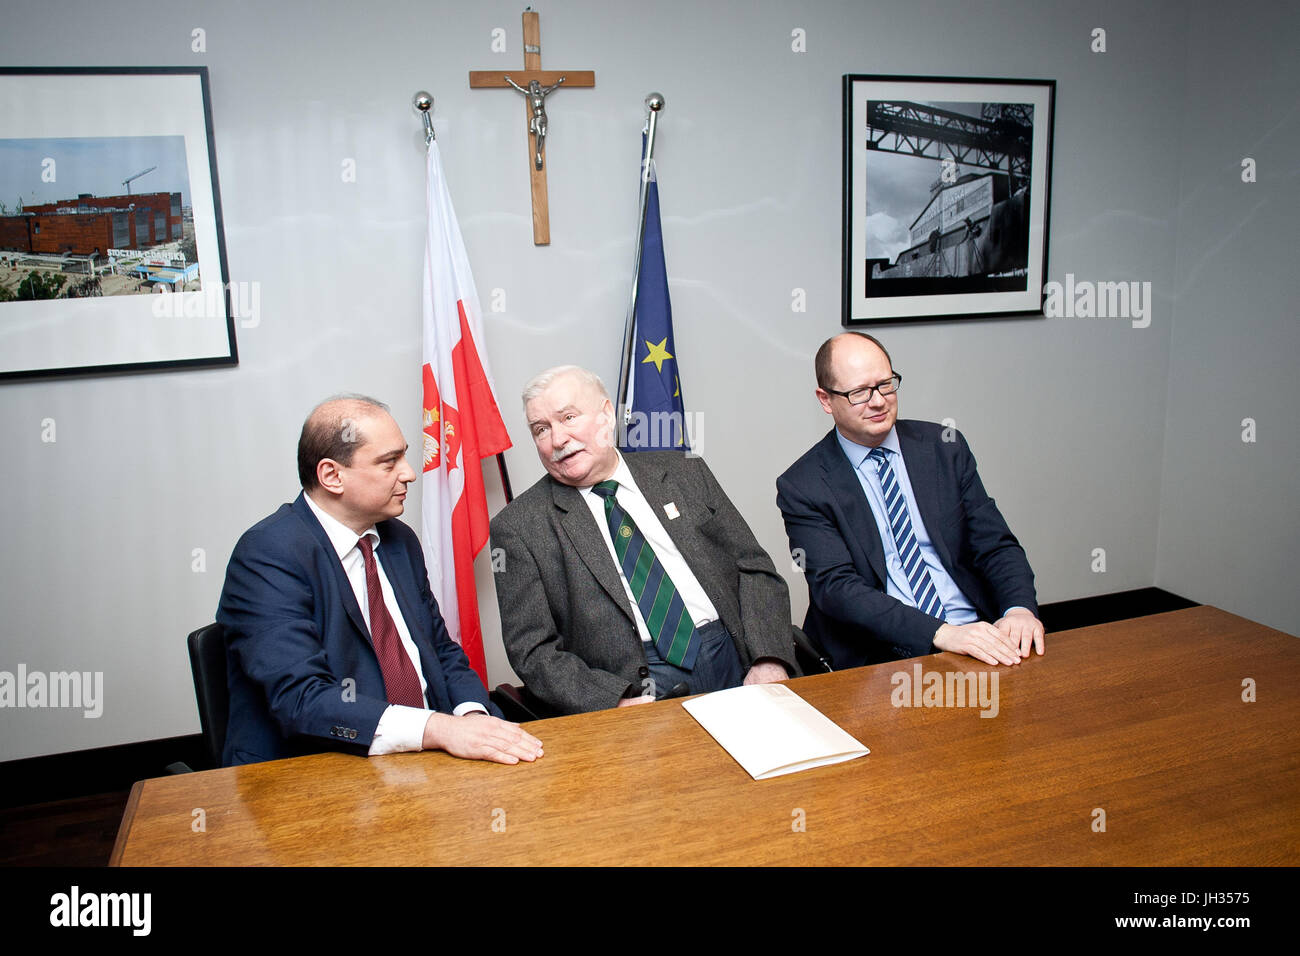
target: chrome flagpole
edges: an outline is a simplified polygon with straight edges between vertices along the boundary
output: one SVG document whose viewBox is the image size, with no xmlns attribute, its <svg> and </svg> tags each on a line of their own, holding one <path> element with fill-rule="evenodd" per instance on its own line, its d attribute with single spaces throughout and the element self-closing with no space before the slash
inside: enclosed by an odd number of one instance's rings
<svg viewBox="0 0 1300 956">
<path fill-rule="evenodd" d="M 624 428 L 630 422 L 631 409 L 628 400 L 628 391 L 631 379 L 631 367 L 634 357 L 634 327 L 647 211 L 648 187 L 654 145 L 657 115 L 665 106 L 664 96 L 657 92 L 652 92 L 646 96 L 644 103 L 647 109 L 646 142 L 641 168 L 638 223 L 633 275 L 629 303 L 625 320 L 623 348 L 620 370 L 618 394 L 618 413 Z"/>
<path fill-rule="evenodd" d="M 412 107 L 420 115 L 423 126 L 426 149 L 431 148 L 436 139 L 436 136 L 431 116 L 435 101 L 431 94 L 421 89 L 415 93 L 412 99 Z M 496 453 L 496 459 L 504 497 L 507 504 L 513 502 L 513 492 L 504 453 Z"/>
</svg>

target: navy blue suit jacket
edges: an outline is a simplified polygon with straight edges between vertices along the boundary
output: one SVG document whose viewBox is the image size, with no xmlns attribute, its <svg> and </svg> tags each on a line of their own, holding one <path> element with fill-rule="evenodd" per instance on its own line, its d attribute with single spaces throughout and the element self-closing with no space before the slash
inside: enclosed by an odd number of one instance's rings
<svg viewBox="0 0 1300 956">
<path fill-rule="evenodd" d="M 222 762 L 228 766 L 335 749 L 366 755 L 387 702 L 380 668 L 359 604 L 327 534 L 302 495 L 250 529 L 238 541 L 230 560 L 216 618 L 226 632 L 230 712 Z M 461 649 L 448 635 L 430 588 L 419 540 L 406 524 L 392 518 L 376 525 L 380 540 L 376 550 L 419 654 L 430 709 L 449 713 L 462 702 L 477 701 L 500 717 Z"/>
<path fill-rule="evenodd" d="M 811 601 L 803 629 L 824 647 L 835 667 L 841 668 L 933 653 L 932 638 L 942 621 L 887 595 L 885 553 L 869 501 L 833 430 L 777 479 L 778 499 L 792 550 L 801 548 Z M 974 458 L 960 432 L 953 430 L 946 442 L 942 425 L 901 419 L 894 424 L 918 508 L 942 564 L 984 621 L 997 621 L 1006 609 L 1020 605 L 1038 614 L 1032 574 L 1025 553 L 981 483 Z"/>
</svg>

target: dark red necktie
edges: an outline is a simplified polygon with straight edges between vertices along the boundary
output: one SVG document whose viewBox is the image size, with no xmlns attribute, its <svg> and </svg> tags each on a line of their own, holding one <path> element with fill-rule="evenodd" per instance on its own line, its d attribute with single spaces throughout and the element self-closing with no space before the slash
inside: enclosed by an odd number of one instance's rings
<svg viewBox="0 0 1300 956">
<path fill-rule="evenodd" d="M 368 537 L 363 537 L 357 542 L 364 559 L 366 576 L 370 626 L 373 645 L 380 665 L 387 698 L 390 703 L 420 708 L 426 707 L 418 677 L 410 657 L 403 646 L 395 624 L 383 598 L 377 567 Z"/>
</svg>

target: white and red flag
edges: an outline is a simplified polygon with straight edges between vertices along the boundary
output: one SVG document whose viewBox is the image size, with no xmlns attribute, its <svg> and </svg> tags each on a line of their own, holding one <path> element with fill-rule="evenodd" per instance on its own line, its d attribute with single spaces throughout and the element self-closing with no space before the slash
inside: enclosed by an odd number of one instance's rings
<svg viewBox="0 0 1300 956">
<path fill-rule="evenodd" d="M 496 400 L 484 354 L 480 307 L 460 230 L 446 185 L 437 141 L 429 142 L 427 166 L 428 225 L 423 284 L 424 343 L 423 348 L 423 450 L 422 541 L 432 589 L 451 637 L 459 642 L 480 679 L 487 683 L 473 562 L 488 539 L 489 522 L 481 461 L 511 446 Z"/>
</svg>

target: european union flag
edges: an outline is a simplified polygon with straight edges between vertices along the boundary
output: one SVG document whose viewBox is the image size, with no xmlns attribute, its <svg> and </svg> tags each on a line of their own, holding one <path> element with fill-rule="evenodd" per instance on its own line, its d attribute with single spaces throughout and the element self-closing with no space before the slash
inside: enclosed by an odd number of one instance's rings
<svg viewBox="0 0 1300 956">
<path fill-rule="evenodd" d="M 632 412 L 619 448 L 626 452 L 654 450 L 689 450 L 685 425 L 685 417 L 674 337 L 661 227 L 658 190 L 654 162 L 650 162 L 646 216 L 633 330 L 634 343 L 628 402 Z"/>
</svg>

